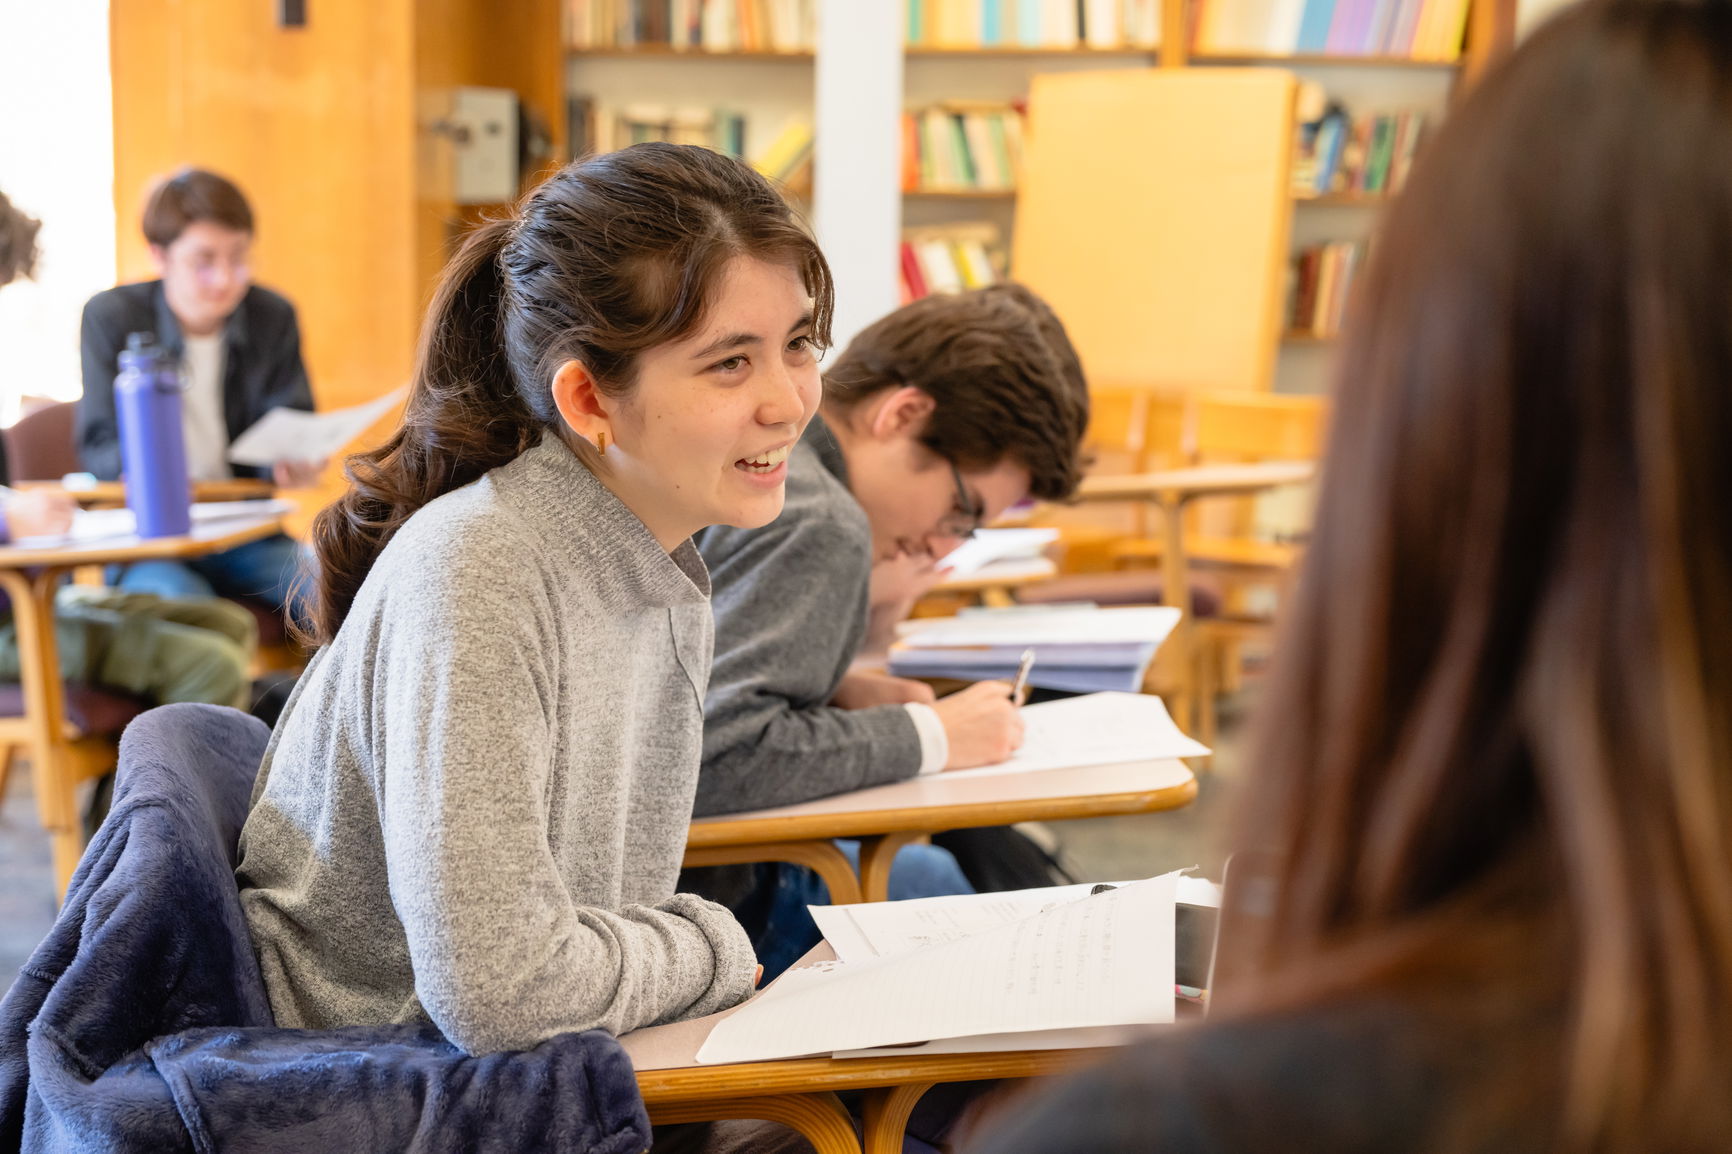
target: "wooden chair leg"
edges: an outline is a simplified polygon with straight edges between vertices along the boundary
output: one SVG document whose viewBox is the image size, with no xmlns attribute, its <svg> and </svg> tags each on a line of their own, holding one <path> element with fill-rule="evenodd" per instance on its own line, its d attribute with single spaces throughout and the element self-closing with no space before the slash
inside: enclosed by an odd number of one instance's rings
<svg viewBox="0 0 1732 1154">
<path fill-rule="evenodd" d="M 1196 739 L 1213 749 L 1218 735 L 1218 698 L 1221 691 L 1221 663 L 1223 640 L 1199 628 L 1194 635 L 1194 665 L 1193 684 L 1195 693 Z"/>
<path fill-rule="evenodd" d="M 920 1099 L 935 1083 L 928 1082 L 890 1086 L 867 1091 L 864 1100 L 864 1154 L 898 1154 L 903 1148 L 903 1137 L 912 1111 Z"/>
<path fill-rule="evenodd" d="M 862 901 L 860 882 L 847 859 L 832 841 L 825 840 L 710 847 L 687 847 L 682 865 L 688 867 L 785 861 L 812 869 L 825 881 L 830 893 L 830 904 L 852 904 Z"/>
<path fill-rule="evenodd" d="M 8 743 L 0 753 L 0 805 L 4 804 L 12 768 L 18 749 L 16 744 Z"/>
<path fill-rule="evenodd" d="M 868 902 L 888 900 L 889 879 L 895 856 L 901 848 L 925 836 L 918 832 L 901 832 L 861 838 L 860 843 L 860 881 L 862 900 Z"/>
</svg>

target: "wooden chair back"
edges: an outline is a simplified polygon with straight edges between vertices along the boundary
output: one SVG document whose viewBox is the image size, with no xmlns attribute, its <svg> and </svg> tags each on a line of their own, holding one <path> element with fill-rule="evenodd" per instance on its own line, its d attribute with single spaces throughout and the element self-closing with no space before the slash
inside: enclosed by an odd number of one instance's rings
<svg viewBox="0 0 1732 1154">
<path fill-rule="evenodd" d="M 1285 395 L 1236 390 L 1209 390 L 1194 394 L 1184 433 L 1187 460 L 1193 464 L 1321 460 L 1329 411 L 1324 397 Z M 1267 539 L 1300 537 L 1308 527 L 1311 499 L 1309 485 L 1241 499 L 1199 502 L 1194 508 L 1188 529 L 1193 535 L 1216 538 Z"/>
</svg>

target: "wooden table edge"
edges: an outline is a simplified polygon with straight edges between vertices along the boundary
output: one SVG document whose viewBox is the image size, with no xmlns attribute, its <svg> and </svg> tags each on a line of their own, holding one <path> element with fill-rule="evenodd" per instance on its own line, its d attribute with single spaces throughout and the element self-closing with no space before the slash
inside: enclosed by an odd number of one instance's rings
<svg viewBox="0 0 1732 1154">
<path fill-rule="evenodd" d="M 1219 466 L 1206 466 L 1193 477 L 1185 477 L 1186 470 L 1125 474 L 1100 474 L 1084 478 L 1072 500 L 1076 502 L 1149 500 L 1168 505 L 1205 497 L 1250 493 L 1304 483 L 1315 479 L 1317 470 L 1314 464 L 1299 462 L 1268 462 L 1245 467 L 1246 472 L 1237 476 L 1224 474 Z"/>
<path fill-rule="evenodd" d="M 13 569 L 63 567 L 110 563 L 111 559 L 130 561 L 195 557 L 223 551 L 283 531 L 282 515 L 268 515 L 256 520 L 248 519 L 244 524 L 228 532 L 208 537 L 185 535 L 156 538 L 116 538 L 66 546 L 39 548 L 20 548 L 16 546 L 0 546 L 0 567 Z M 129 542 L 123 546 L 113 544 L 123 539 Z"/>
<path fill-rule="evenodd" d="M 1013 824 L 1023 821 L 1049 821 L 1158 812 L 1182 807 L 1195 799 L 1199 787 L 1194 775 L 1190 780 L 1161 788 L 1062 798 L 1034 798 L 975 803 L 953 807 L 938 806 L 865 811 L 843 814 L 818 814 L 693 823 L 688 830 L 687 847 L 696 848 L 792 842 L 843 837 L 861 837 L 900 832 L 931 833 L 964 828 Z"/>
<path fill-rule="evenodd" d="M 858 1058 L 819 1057 L 721 1065 L 699 1065 L 637 1072 L 636 1077 L 645 1105 L 872 1088 L 915 1082 L 950 1082 L 1045 1076 L 1066 1071 L 1112 1052 L 1118 1047 L 1092 1047 L 1051 1050 Z"/>
</svg>

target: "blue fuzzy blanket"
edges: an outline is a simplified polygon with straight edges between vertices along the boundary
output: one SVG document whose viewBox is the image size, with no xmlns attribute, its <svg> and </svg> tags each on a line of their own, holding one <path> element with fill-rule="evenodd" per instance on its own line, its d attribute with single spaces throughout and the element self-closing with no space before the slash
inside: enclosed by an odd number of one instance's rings
<svg viewBox="0 0 1732 1154">
<path fill-rule="evenodd" d="M 173 705 L 145 713 L 124 733 L 114 807 L 83 858 L 60 916 L 0 1005 L 0 1151 L 185 1151 L 313 1152 L 345 1150 L 437 1152 L 526 1150 L 634 1154 L 649 1147 L 650 1129 L 627 1057 L 601 1030 L 557 1037 L 530 1051 L 471 1057 L 447 1043 L 433 1026 L 360 1027 L 323 1032 L 274 1028 L 234 884 L 235 846 L 268 730 L 240 712 L 212 706 Z"/>
</svg>

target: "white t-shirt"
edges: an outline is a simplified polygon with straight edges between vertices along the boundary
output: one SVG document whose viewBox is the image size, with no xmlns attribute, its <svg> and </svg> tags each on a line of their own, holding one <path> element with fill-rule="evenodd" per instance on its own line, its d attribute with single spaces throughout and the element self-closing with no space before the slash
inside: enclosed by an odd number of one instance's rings
<svg viewBox="0 0 1732 1154">
<path fill-rule="evenodd" d="M 226 355 L 221 332 L 208 336 L 185 336 L 184 342 L 183 370 L 187 386 L 183 398 L 183 430 L 189 478 L 194 481 L 228 480 L 233 474 L 226 457 L 229 440 L 225 418 L 222 386 Z"/>
</svg>

